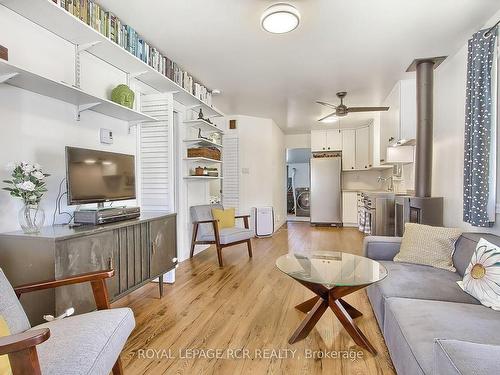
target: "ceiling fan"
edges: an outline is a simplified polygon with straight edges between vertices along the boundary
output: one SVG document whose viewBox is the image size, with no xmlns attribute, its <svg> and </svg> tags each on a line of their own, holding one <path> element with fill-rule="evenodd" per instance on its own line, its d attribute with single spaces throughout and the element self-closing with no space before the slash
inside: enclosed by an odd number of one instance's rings
<svg viewBox="0 0 500 375">
<path fill-rule="evenodd" d="M 345 117 L 348 113 L 361 112 L 386 111 L 390 108 L 388 107 L 348 107 L 343 103 L 343 99 L 347 96 L 347 92 L 337 92 L 336 94 L 340 101 L 340 105 L 332 105 L 332 104 L 320 101 L 316 101 L 316 103 L 326 106 L 335 110 L 334 112 L 330 114 L 319 119 L 318 121 L 325 121 L 325 120 L 337 117 Z"/>
</svg>

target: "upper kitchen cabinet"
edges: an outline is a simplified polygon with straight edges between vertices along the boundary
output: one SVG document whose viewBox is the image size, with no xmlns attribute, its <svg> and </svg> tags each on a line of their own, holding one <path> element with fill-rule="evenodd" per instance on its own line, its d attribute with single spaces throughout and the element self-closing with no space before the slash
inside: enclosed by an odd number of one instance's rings
<svg viewBox="0 0 500 375">
<path fill-rule="evenodd" d="M 346 129 L 341 131 L 342 137 L 342 169 L 346 171 L 349 170 L 356 170 L 356 129 Z"/>
<path fill-rule="evenodd" d="M 359 170 L 371 168 L 372 166 L 372 162 L 371 158 L 372 154 L 371 135 L 371 127 L 364 127 L 355 130 L 355 169 Z"/>
<path fill-rule="evenodd" d="M 342 150 L 342 137 L 340 129 L 331 129 L 329 130 L 317 130 L 311 131 L 311 146 L 312 152 L 333 151 L 338 151 Z"/>
<path fill-rule="evenodd" d="M 380 161 L 385 163 L 387 155 L 387 147 L 397 143 L 403 144 L 416 138 L 416 83 L 415 79 L 404 80 L 398 81 L 391 92 L 385 100 L 383 105 L 391 107 L 389 110 L 380 114 Z"/>
</svg>

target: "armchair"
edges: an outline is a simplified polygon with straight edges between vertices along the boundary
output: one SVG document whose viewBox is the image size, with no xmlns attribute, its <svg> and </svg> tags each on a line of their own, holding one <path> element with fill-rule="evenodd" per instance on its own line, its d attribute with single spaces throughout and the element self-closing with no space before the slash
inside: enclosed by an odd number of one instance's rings
<svg viewBox="0 0 500 375">
<path fill-rule="evenodd" d="M 212 205 L 204 205 L 194 206 L 190 208 L 193 225 L 193 231 L 190 258 L 194 257 L 194 251 L 197 244 L 216 244 L 219 267 L 223 267 L 222 250 L 223 248 L 243 243 L 247 243 L 248 254 L 251 259 L 252 255 L 252 249 L 251 238 L 255 236 L 253 232 L 249 227 L 249 223 L 248 219 L 251 215 L 239 215 L 234 217 L 237 219 L 242 219 L 244 224 L 244 228 L 237 227 L 220 229 L 217 222 L 212 215 L 212 208 L 223 209 L 223 205 L 214 204 Z"/>
<path fill-rule="evenodd" d="M 4 317 L 11 332 L 9 336 L 0 337 L 0 355 L 8 354 L 13 375 L 28 374 L 38 375 L 43 374 L 59 375 L 68 374 L 108 374 L 112 370 L 114 375 L 124 374 L 119 355 L 135 324 L 132 311 L 128 308 L 110 309 L 105 279 L 114 276 L 114 270 L 101 271 L 83 274 L 57 280 L 52 280 L 12 287 L 0 268 L 0 315 Z M 18 299 L 22 294 L 82 282 L 90 282 L 98 311 L 49 322 L 32 328 Z"/>
</svg>

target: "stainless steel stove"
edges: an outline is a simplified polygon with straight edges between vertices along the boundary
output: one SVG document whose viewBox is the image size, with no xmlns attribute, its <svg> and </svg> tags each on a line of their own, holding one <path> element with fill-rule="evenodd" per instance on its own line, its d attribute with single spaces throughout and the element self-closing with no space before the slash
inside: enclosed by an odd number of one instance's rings
<svg viewBox="0 0 500 375">
<path fill-rule="evenodd" d="M 362 192 L 360 196 L 362 204 L 359 206 L 360 228 L 358 229 L 368 235 L 385 236 L 394 236 L 394 220 L 395 194 L 392 192 Z"/>
</svg>

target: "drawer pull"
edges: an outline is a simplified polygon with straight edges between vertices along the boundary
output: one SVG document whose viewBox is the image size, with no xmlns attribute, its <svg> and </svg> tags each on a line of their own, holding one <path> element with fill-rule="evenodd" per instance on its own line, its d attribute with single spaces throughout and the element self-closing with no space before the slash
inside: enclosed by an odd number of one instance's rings
<svg viewBox="0 0 500 375">
<path fill-rule="evenodd" d="M 175 256 L 173 259 L 172 257 L 172 262 L 176 263 L 178 260 L 177 256 L 176 258 Z"/>
</svg>

